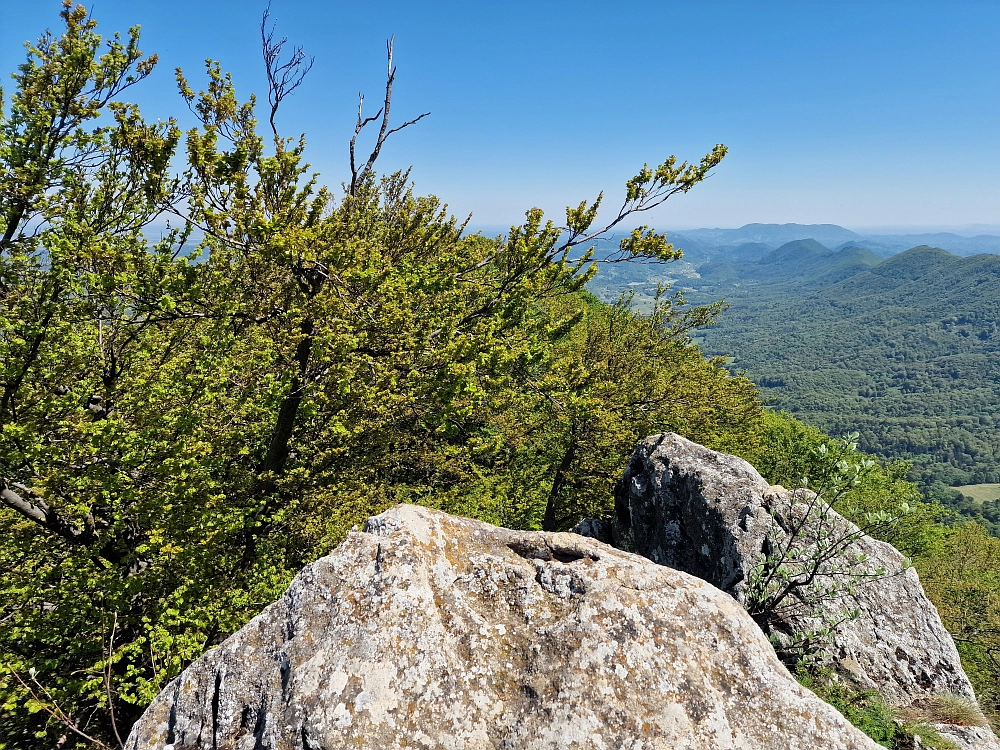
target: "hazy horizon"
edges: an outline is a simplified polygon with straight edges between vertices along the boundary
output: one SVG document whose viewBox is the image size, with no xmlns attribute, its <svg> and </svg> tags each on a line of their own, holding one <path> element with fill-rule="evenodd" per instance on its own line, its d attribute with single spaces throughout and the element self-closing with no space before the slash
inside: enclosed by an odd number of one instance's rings
<svg viewBox="0 0 1000 750">
<path fill-rule="evenodd" d="M 617 210 L 626 178 L 673 153 L 695 161 L 721 141 L 731 152 L 708 181 L 642 218 L 652 225 L 682 228 L 737 227 L 750 223 L 829 223 L 878 233 L 1000 224 L 1000 141 L 990 136 L 1000 118 L 1000 4 L 969 2 L 712 3 L 648 2 L 611 6 L 597 2 L 469 4 L 432 0 L 418 5 L 397 0 L 359 4 L 340 0 L 274 0 L 270 8 L 279 33 L 315 56 L 315 68 L 279 114 L 279 126 L 289 136 L 308 135 L 307 156 L 328 185 L 339 186 L 347 174 L 347 147 L 357 112 L 358 91 L 365 93 L 373 115 L 385 82 L 385 40 L 395 33 L 398 71 L 392 106 L 396 124 L 427 110 L 431 116 L 391 138 L 378 164 L 384 172 L 411 167 L 417 191 L 439 195 L 456 214 L 486 226 L 515 225 L 533 205 L 560 222 L 564 207 L 605 192 L 608 211 Z M 181 66 L 195 87 L 203 85 L 204 58 L 212 57 L 233 73 L 240 96 L 264 93 L 258 26 L 267 0 L 178 0 L 168 3 L 101 0 L 92 8 L 104 34 L 142 25 L 142 49 L 160 55 L 160 65 L 134 96 L 149 119 L 177 116 L 185 128 L 194 124 L 174 85 L 173 69 Z M 23 42 L 59 26 L 60 0 L 0 0 L 0 71 L 13 71 L 24 59 Z"/>
<path fill-rule="evenodd" d="M 780 222 L 752 221 L 736 225 L 728 226 L 707 224 L 686 226 L 670 225 L 658 228 L 659 231 L 678 232 L 701 230 L 735 230 L 755 224 L 770 226 L 837 226 L 860 235 L 912 235 L 946 233 L 967 237 L 982 235 L 1000 236 L 1000 224 L 929 225 L 895 226 L 891 225 L 877 226 L 850 226 L 833 222 Z M 469 228 L 483 231 L 500 229 L 504 231 L 512 225 L 494 223 L 485 223 L 470 221 Z M 613 231 L 629 231 L 631 224 L 625 224 Z"/>
</svg>

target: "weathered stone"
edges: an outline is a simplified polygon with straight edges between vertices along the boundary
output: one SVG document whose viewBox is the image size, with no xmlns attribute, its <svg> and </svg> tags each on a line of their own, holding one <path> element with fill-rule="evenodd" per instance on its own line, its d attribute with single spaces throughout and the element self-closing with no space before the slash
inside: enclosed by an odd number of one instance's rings
<svg viewBox="0 0 1000 750">
<path fill-rule="evenodd" d="M 595 539 L 613 545 L 613 529 L 612 525 L 602 520 L 590 518 L 586 518 L 578 523 L 570 532 Z"/>
<path fill-rule="evenodd" d="M 762 550 L 780 548 L 790 516 L 805 507 L 801 497 L 780 487 L 772 487 L 744 460 L 711 450 L 668 432 L 643 440 L 635 451 L 617 488 L 612 534 L 615 545 L 665 565 L 696 575 L 725 591 L 742 603 L 746 600 L 749 576 L 763 558 Z M 922 588 L 915 570 L 906 566 L 903 556 L 890 545 L 860 534 L 857 527 L 831 510 L 825 516 L 837 533 L 856 536 L 844 552 L 853 560 L 863 560 L 867 571 L 884 570 L 886 576 L 853 585 L 854 593 L 842 592 L 823 604 L 827 620 L 840 621 L 856 608 L 861 615 L 840 625 L 834 637 L 832 660 L 838 671 L 861 687 L 876 690 L 890 702 L 906 706 L 930 695 L 955 695 L 976 700 L 953 641 Z M 806 632 L 823 624 L 800 611 L 791 613 L 779 624 L 778 633 Z M 586 532 L 589 527 L 582 523 L 577 529 Z"/>
<path fill-rule="evenodd" d="M 304 568 L 283 597 L 227 641 L 190 666 L 158 696 L 133 729 L 126 750 L 256 749 L 334 750 L 338 748 L 593 749 L 741 748 L 757 750 L 876 749 L 876 745 L 791 677 L 753 621 L 733 599 L 702 580 L 577 535 L 511 531 L 417 507 L 400 506 L 370 520 L 363 532 L 353 532 L 334 553 Z"/>
<path fill-rule="evenodd" d="M 932 728 L 945 739 L 951 741 L 960 750 L 1000 750 L 1000 742 L 994 734 L 988 727 L 980 726 L 966 726 L 950 724 L 931 724 Z"/>
<path fill-rule="evenodd" d="M 747 461 L 737 457 L 713 451 L 672 433 L 646 438 L 635 450 L 616 489 L 613 535 L 615 546 L 635 552 L 655 562 L 698 576 L 729 593 L 742 603 L 748 574 L 759 559 L 763 542 L 773 525 L 762 498 L 770 486 Z"/>
<path fill-rule="evenodd" d="M 772 515 L 794 513 L 795 496 L 781 487 L 771 487 L 745 460 L 707 449 L 670 432 L 645 439 L 636 449 L 617 488 L 613 535 L 616 545 L 704 579 L 744 602 L 749 574 L 760 563 L 765 543 L 776 547 L 785 534 Z M 851 556 L 864 556 L 870 569 L 883 569 L 887 576 L 855 585 L 855 591 L 823 603 L 830 620 L 839 621 L 851 610 L 858 609 L 861 616 L 840 626 L 835 635 L 834 665 L 864 688 L 876 689 L 888 700 L 905 705 L 931 694 L 953 694 L 974 700 L 973 690 L 962 668 L 955 645 L 923 591 L 917 575 L 893 546 L 862 535 L 848 548 Z M 804 632 L 821 624 L 799 612 L 781 625 L 788 632 Z M 857 527 L 831 511 L 827 517 L 839 528 L 857 532 Z"/>
</svg>

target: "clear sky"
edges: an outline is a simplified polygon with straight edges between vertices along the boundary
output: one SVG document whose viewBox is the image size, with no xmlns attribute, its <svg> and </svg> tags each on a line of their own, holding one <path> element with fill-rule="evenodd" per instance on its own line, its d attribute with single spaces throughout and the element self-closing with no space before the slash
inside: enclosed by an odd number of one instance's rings
<svg viewBox="0 0 1000 750">
<path fill-rule="evenodd" d="M 359 90 L 376 111 L 385 75 L 385 39 L 395 33 L 398 71 L 393 109 L 402 119 L 429 109 L 431 117 L 395 136 L 379 161 L 384 171 L 412 165 L 417 190 L 436 193 L 460 214 L 472 212 L 477 226 L 518 223 L 525 209 L 537 205 L 561 218 L 564 205 L 592 197 L 601 189 L 617 201 L 624 181 L 642 165 L 672 154 L 697 159 L 718 141 L 730 146 L 730 154 L 709 181 L 648 217 L 658 227 L 737 226 L 751 222 L 836 223 L 850 227 L 947 227 L 1000 222 L 1000 2 L 889 2 L 764 2 L 541 2 L 272 0 L 278 31 L 315 56 L 315 68 L 279 118 L 286 134 L 307 133 L 310 160 L 330 185 L 343 181 Z M 258 24 L 265 3 L 260 0 L 87 0 L 105 33 L 141 24 L 144 50 L 160 54 L 160 69 L 134 96 L 149 118 L 186 114 L 173 86 L 173 69 L 180 65 L 196 84 L 205 57 L 218 59 L 232 72 L 241 91 L 263 93 Z M 12 71 L 23 58 L 22 42 L 58 25 L 59 0 L 0 0 L 0 71 Z"/>
</svg>

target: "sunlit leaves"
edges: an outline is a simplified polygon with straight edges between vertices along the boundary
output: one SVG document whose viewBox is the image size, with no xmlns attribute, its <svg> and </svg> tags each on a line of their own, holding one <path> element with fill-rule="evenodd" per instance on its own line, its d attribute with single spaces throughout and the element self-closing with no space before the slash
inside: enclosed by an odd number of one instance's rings
<svg viewBox="0 0 1000 750">
<path fill-rule="evenodd" d="M 504 237 L 469 236 L 436 197 L 415 195 L 406 173 L 364 177 L 342 198 L 319 186 L 305 161 L 305 140 L 260 137 L 253 96 L 240 101 L 231 77 L 210 60 L 201 91 L 178 72 L 179 92 L 200 123 L 186 133 L 184 175 L 167 174 L 182 137 L 173 121 L 153 125 L 119 95 L 151 70 L 156 57 L 140 57 L 137 31 L 104 47 L 84 9 L 66 5 L 64 35 L 32 46 L 0 128 L 0 479 L 34 504 L 35 514 L 0 505 L 0 623 L 0 734 L 58 742 L 66 727 L 56 708 L 108 743 L 141 709 L 179 670 L 274 599 L 302 564 L 329 550 L 351 527 L 396 502 L 415 502 L 518 526 L 565 525 L 583 514 L 607 511 L 610 485 L 636 438 L 667 428 L 707 440 L 737 428 L 760 408 L 753 385 L 703 358 L 686 334 L 710 322 L 721 306 L 688 308 L 681 297 L 661 295 L 651 316 L 601 305 L 582 291 L 595 270 L 592 250 L 573 255 L 573 241 L 592 237 L 602 197 L 567 210 L 567 227 L 557 227 L 534 208 Z M 623 219 L 699 182 L 725 151 L 696 166 L 666 162 L 632 182 Z M 642 226 L 620 246 L 624 255 L 669 260 L 680 256 L 661 235 Z M 153 243 L 144 230 L 163 211 L 180 223 Z M 17 679 L 22 673 L 45 687 L 37 698 Z"/>
</svg>

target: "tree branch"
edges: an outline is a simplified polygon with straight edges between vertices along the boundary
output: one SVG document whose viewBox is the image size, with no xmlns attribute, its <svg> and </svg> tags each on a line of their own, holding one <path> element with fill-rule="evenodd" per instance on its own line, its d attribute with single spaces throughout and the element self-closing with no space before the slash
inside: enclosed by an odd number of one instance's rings
<svg viewBox="0 0 1000 750">
<path fill-rule="evenodd" d="M 284 37 L 275 41 L 274 24 L 268 29 L 268 22 L 270 18 L 270 2 L 262 16 L 260 28 L 263 54 L 268 82 L 269 121 L 275 140 L 279 140 L 275 119 L 282 100 L 295 91 L 301 84 L 315 62 L 315 57 L 309 57 L 307 62 L 303 48 L 298 46 L 293 47 L 290 57 L 285 63 L 280 62 L 282 51 L 288 40 Z"/>
<path fill-rule="evenodd" d="M 115 612 L 108 645 L 108 658 L 104 674 L 105 688 L 108 701 L 109 716 L 112 729 L 116 739 L 120 747 L 124 747 L 124 744 L 119 733 L 117 725 L 114 707 L 115 704 L 112 689 L 112 682 L 111 678 L 112 668 L 112 661 L 114 653 L 114 642 L 118 621 L 118 617 L 117 612 Z"/>
<path fill-rule="evenodd" d="M 53 700 L 51 695 L 37 680 L 29 671 L 30 678 L 41 690 L 52 704 L 51 708 L 43 702 L 35 691 L 23 680 L 18 672 L 12 668 L 8 667 L 9 671 L 34 700 L 40 708 L 67 728 L 87 741 L 100 748 L 107 750 L 112 750 L 110 746 L 90 736 L 80 729 L 78 725 L 73 721 L 70 715 L 66 714 L 58 704 Z"/>
<path fill-rule="evenodd" d="M 90 545 L 97 541 L 93 517 L 89 514 L 85 520 L 85 525 L 82 531 L 54 512 L 40 496 L 24 484 L 12 482 L 5 478 L 0 478 L 0 502 L 30 520 L 74 544 Z"/>
<path fill-rule="evenodd" d="M 395 128 L 389 129 L 389 119 L 391 104 L 391 99 L 396 70 L 393 63 L 394 34 L 387 42 L 387 78 L 384 105 L 375 116 L 364 118 L 362 111 L 364 96 L 359 94 L 358 116 L 355 131 L 350 143 L 350 164 L 352 176 L 349 192 L 352 196 L 356 194 L 358 188 L 370 174 L 385 142 L 389 136 L 417 122 L 431 113 L 427 111 Z M 363 169 L 357 170 L 355 151 L 357 138 L 365 126 L 377 120 L 381 115 L 381 124 L 374 148 L 370 154 Z"/>
</svg>

